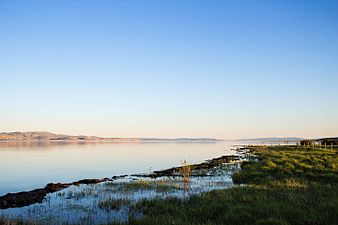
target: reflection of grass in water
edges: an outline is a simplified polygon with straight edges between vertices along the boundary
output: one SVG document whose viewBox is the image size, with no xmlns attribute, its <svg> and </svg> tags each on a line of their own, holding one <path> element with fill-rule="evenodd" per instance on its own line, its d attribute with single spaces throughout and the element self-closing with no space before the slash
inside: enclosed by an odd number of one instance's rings
<svg viewBox="0 0 338 225">
<path fill-rule="evenodd" d="M 95 198 L 98 197 L 99 193 L 93 188 L 85 188 L 78 191 L 69 192 L 68 191 L 66 199 L 67 198 L 69 199 L 73 198 L 78 199 L 84 198 L 90 196 Z"/>
<path fill-rule="evenodd" d="M 56 195 L 61 198 L 72 199 L 79 200 L 83 198 L 91 197 L 94 198 L 98 198 L 100 194 L 99 186 L 92 185 L 86 188 L 78 188 L 72 189 L 65 191 L 58 192 Z"/>
<path fill-rule="evenodd" d="M 109 182 L 105 184 L 106 186 L 113 187 L 118 191 L 125 192 L 131 192 L 141 190 L 153 190 L 159 192 L 166 192 L 168 191 L 182 189 L 182 187 L 173 181 L 169 180 L 161 179 L 163 180 L 140 180 L 122 183 L 117 183 Z"/>
<path fill-rule="evenodd" d="M 113 210 L 117 210 L 123 207 L 124 206 L 129 206 L 132 202 L 131 200 L 126 198 L 122 198 L 118 199 L 111 198 L 99 202 L 98 205 L 100 209 L 103 209 L 107 211 Z"/>
<path fill-rule="evenodd" d="M 92 208 L 77 204 L 71 204 L 67 206 L 66 210 L 76 211 L 87 212 L 93 211 L 92 210 Z"/>
</svg>

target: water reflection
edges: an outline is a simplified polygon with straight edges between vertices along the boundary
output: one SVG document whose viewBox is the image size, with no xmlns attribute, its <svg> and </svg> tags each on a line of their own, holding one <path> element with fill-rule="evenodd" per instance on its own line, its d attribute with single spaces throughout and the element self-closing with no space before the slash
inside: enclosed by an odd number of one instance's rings
<svg viewBox="0 0 338 225">
<path fill-rule="evenodd" d="M 192 177 L 188 182 L 184 182 L 181 177 L 162 177 L 157 179 L 147 178 L 141 178 L 130 176 L 107 182 L 96 184 L 75 186 L 71 186 L 61 191 L 49 194 L 42 203 L 19 208 L 10 208 L 0 211 L 5 216 L 11 218 L 23 218 L 33 223 L 37 221 L 48 224 L 101 224 L 109 222 L 113 220 L 123 221 L 127 221 L 130 215 L 134 216 L 140 212 L 133 209 L 137 202 L 147 199 L 161 199 L 171 197 L 185 198 L 208 191 L 229 188 L 233 187 L 232 174 L 240 168 L 238 163 L 228 164 L 209 169 L 201 169 L 204 171 L 196 171 L 196 173 L 203 174 L 210 174 L 210 176 Z"/>
<path fill-rule="evenodd" d="M 92 145 L 108 145 L 112 144 L 116 145 L 123 144 L 139 144 L 139 142 L 96 142 L 72 141 L 53 141 L 45 142 L 41 141 L 23 142 L 25 141 L 20 142 L 16 142 L 0 141 L 0 152 L 1 150 L 5 150 L 8 148 L 15 148 L 15 150 L 21 150 L 19 149 L 25 148 L 25 150 L 36 150 L 36 148 L 43 148 L 47 149 L 50 148 L 63 146 Z"/>
<path fill-rule="evenodd" d="M 9 192 L 25 191 L 45 186 L 47 183 L 66 182 L 72 182 L 80 179 L 91 178 L 98 178 L 111 177 L 115 175 L 130 174 L 149 172 L 149 170 L 158 170 L 175 166 L 179 166 L 181 161 L 185 159 L 190 163 L 198 163 L 211 158 L 234 153 L 230 150 L 232 143 L 228 142 L 220 143 L 117 143 L 102 142 L 104 143 L 86 142 L 0 142 L 0 196 Z"/>
</svg>

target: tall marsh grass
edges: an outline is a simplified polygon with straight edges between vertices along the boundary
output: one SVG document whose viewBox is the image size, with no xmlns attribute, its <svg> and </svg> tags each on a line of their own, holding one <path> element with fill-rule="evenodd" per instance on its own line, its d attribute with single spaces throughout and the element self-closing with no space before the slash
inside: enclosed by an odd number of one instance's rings
<svg viewBox="0 0 338 225">
<path fill-rule="evenodd" d="M 181 168 L 179 169 L 179 173 L 181 174 L 183 178 L 183 182 L 186 183 L 190 182 L 190 177 L 192 173 L 193 169 L 193 166 L 188 164 L 189 163 L 185 160 L 184 159 L 181 163 Z"/>
</svg>

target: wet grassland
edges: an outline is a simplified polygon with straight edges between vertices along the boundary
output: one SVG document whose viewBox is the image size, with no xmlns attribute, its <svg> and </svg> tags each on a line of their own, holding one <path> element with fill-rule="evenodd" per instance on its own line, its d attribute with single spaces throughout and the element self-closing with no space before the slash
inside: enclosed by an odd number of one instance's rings
<svg viewBox="0 0 338 225">
<path fill-rule="evenodd" d="M 12 223 L 53 224 L 107 224 L 112 221 L 119 222 L 124 222 L 128 221 L 130 217 L 137 218 L 142 218 L 143 213 L 136 209 L 136 204 L 141 201 L 155 199 L 162 199 L 174 197 L 179 198 L 189 198 L 189 196 L 196 195 L 213 190 L 219 189 L 230 188 L 234 185 L 231 177 L 236 171 L 240 169 L 240 159 L 244 157 L 242 153 L 235 155 L 218 157 L 199 164 L 191 165 L 183 161 L 181 166 L 159 171 L 150 172 L 149 174 L 140 174 L 116 176 L 111 178 L 97 179 L 86 179 L 71 183 L 59 184 L 49 184 L 44 188 L 34 190 L 29 192 L 25 192 L 10 194 L 0 197 L 0 203 L 2 219 L 0 219 L 0 224 Z"/>
<path fill-rule="evenodd" d="M 145 200 L 136 204 L 135 209 L 140 211 L 143 215 L 141 219 L 130 218 L 126 224 L 206 224 L 210 225 L 219 224 L 233 224 L 250 225 L 254 224 L 307 225 L 327 225 L 338 224 L 338 160 L 337 149 L 308 148 L 297 146 L 262 146 L 250 148 L 250 154 L 255 156 L 257 160 L 244 161 L 241 166 L 241 170 L 234 173 L 233 178 L 236 186 L 229 189 L 211 191 L 203 194 L 185 199 L 176 198 Z"/>
</svg>

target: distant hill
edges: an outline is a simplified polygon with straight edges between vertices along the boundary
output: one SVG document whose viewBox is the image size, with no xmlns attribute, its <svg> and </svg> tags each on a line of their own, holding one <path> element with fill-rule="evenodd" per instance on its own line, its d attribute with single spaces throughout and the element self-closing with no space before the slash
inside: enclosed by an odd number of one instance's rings
<svg viewBox="0 0 338 225">
<path fill-rule="evenodd" d="M 239 139 L 235 141 L 260 141 L 271 142 L 275 142 L 292 141 L 298 141 L 303 140 L 303 138 L 293 137 L 269 137 L 265 138 L 260 138 L 244 139 Z"/>
<path fill-rule="evenodd" d="M 101 141 L 132 142 L 211 142 L 222 141 L 221 139 L 207 138 L 176 138 L 172 139 L 166 138 L 106 138 L 94 136 L 84 136 L 82 135 L 76 136 L 60 134 L 56 134 L 49 132 L 2 132 L 0 135 L 0 141 L 11 141 L 15 142 L 22 141 L 42 141 L 40 142 L 47 141 L 84 141 L 88 142 L 93 141 Z"/>
<path fill-rule="evenodd" d="M 219 142 L 224 141 L 223 139 L 209 138 L 172 138 L 174 139 L 166 138 L 141 138 L 140 140 L 143 142 Z"/>
<path fill-rule="evenodd" d="M 131 141 L 137 141 L 140 139 L 128 138 L 105 138 L 93 136 L 82 136 L 84 135 L 75 136 L 60 134 L 56 134 L 48 132 L 11 132 L 7 133 L 3 132 L 4 133 L 0 133 L 0 141 L 116 141 L 120 140 Z"/>
</svg>

